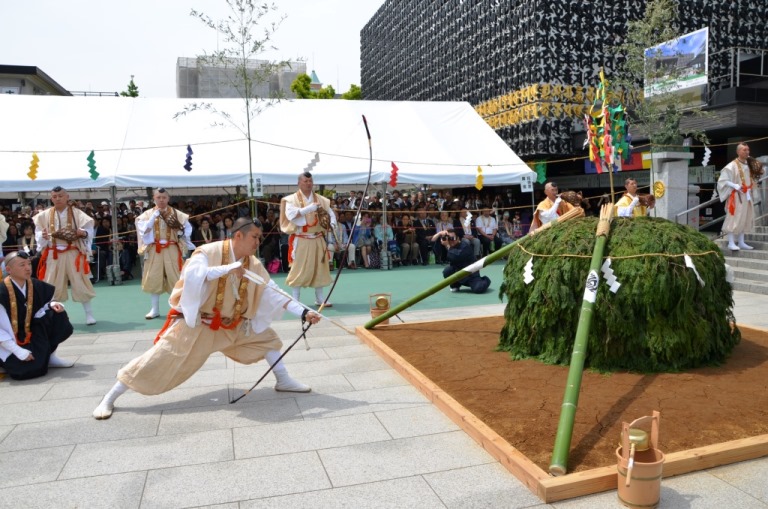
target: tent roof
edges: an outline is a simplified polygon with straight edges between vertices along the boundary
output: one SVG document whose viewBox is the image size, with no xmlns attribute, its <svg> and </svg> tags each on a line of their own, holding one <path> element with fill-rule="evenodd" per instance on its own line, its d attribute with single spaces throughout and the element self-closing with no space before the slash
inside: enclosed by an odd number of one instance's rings
<svg viewBox="0 0 768 509">
<path fill-rule="evenodd" d="M 0 141 L 0 168 L 3 178 L 2 192 L 46 191 L 57 185 L 70 189 L 117 187 L 218 187 L 247 186 L 249 178 L 248 148 L 244 101 L 239 99 L 196 100 L 184 99 L 0 96 Z M 534 173 L 465 102 L 400 102 L 328 100 L 285 100 L 278 102 L 256 101 L 259 113 L 251 118 L 251 151 L 254 178 L 260 178 L 262 185 L 294 185 L 298 176 L 319 153 L 319 160 L 311 169 L 316 185 L 364 184 L 368 178 L 369 148 L 362 119 L 365 114 L 372 134 L 373 182 L 388 182 L 393 161 L 398 167 L 398 185 L 470 186 L 475 184 L 480 165 L 485 185 L 519 185 L 522 176 Z M 28 176 L 33 151 L 40 158 L 37 179 L 32 181 Z M 86 159 L 93 149 L 98 177 L 92 180 Z M 192 171 L 184 170 L 188 145 L 192 151 Z M 199 109 L 173 118 L 193 105 Z"/>
</svg>

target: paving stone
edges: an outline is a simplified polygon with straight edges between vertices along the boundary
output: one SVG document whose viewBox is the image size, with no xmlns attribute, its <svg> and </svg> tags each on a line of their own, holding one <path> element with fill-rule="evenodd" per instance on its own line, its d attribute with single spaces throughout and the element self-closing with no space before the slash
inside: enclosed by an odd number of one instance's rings
<svg viewBox="0 0 768 509">
<path fill-rule="evenodd" d="M 0 405 L 15 403 L 37 401 L 41 400 L 55 385 L 48 383 L 37 383 L 33 380 L 21 381 L 16 381 L 10 380 L 9 383 L 4 383 L 0 385 Z"/>
<path fill-rule="evenodd" d="M 9 434 L 10 434 L 15 427 L 15 426 L 8 425 L 6 426 L 0 426 L 0 442 Z"/>
<path fill-rule="evenodd" d="M 75 446 L 64 446 L 62 447 L 46 448 L 0 453 L 0 488 L 55 481 Z"/>
<path fill-rule="evenodd" d="M 240 509 L 281 509 L 289 507 L 300 508 L 325 508 L 329 509 L 344 508 L 388 509 L 444 509 L 445 506 L 421 477 L 410 477 L 406 478 L 332 489 L 240 502 Z"/>
<path fill-rule="evenodd" d="M 104 396 L 117 380 L 113 379 L 77 380 L 79 381 L 58 382 L 48 391 L 42 399 L 45 400 L 68 399 L 72 398 L 94 396 Z"/>
<path fill-rule="evenodd" d="M 375 443 L 363 444 L 317 451 L 334 487 L 351 485 L 430 473 L 483 464 L 491 463 L 495 460 L 461 431 Z"/>
<path fill-rule="evenodd" d="M 85 418 L 50 421 L 38 423 L 21 424 L 15 427 L 4 440 L 0 441 L 0 452 L 10 451 L 96 442 L 102 442 L 132 438 L 156 436 L 161 415 L 157 413 L 135 413 L 121 415 L 119 419 L 111 419 L 99 421 L 90 416 Z"/>
<path fill-rule="evenodd" d="M 93 477 L 38 484 L 30 484 L 23 486 L 0 489 L 0 499 L 1 507 L 31 509 L 72 508 L 105 509 L 135 509 L 139 506 L 146 475 L 145 471 L 123 474 Z"/>
<path fill-rule="evenodd" d="M 127 332 L 111 333 L 99 335 L 93 344 L 99 344 L 119 342 L 133 341 L 154 340 L 157 333 L 156 331 L 129 331 Z M 158 323 L 158 327 L 162 326 Z"/>
<path fill-rule="evenodd" d="M 302 415 L 293 397 L 284 399 L 261 401 L 222 405 L 216 408 L 200 408 L 164 411 L 159 426 L 158 435 L 195 432 L 251 426 L 255 426 L 301 419 Z"/>
<path fill-rule="evenodd" d="M 526 508 L 540 505 L 542 501 L 498 463 L 489 464 L 458 469 L 430 474 L 425 474 L 424 478 L 447 508 L 503 508 L 507 509 Z"/>
<path fill-rule="evenodd" d="M 749 494 L 768 505 L 768 462 L 764 457 L 763 459 L 748 461 L 725 466 L 709 470 L 708 473 Z M 755 482 L 755 479 L 763 480 L 763 482 Z"/>
<path fill-rule="evenodd" d="M 361 344 L 359 339 L 356 336 L 348 335 L 342 336 L 320 336 L 310 337 L 309 340 L 311 348 L 323 348 L 356 345 Z"/>
<path fill-rule="evenodd" d="M 230 401 L 226 386 L 208 386 L 204 387 L 177 388 L 158 395 L 146 396 L 132 391 L 128 391 L 118 399 L 115 406 L 118 412 L 123 413 L 139 412 L 144 413 L 148 412 L 159 413 L 175 409 L 206 407 L 217 407 L 225 405 Z"/>
<path fill-rule="evenodd" d="M 89 345 L 93 345 L 96 340 L 99 337 L 94 335 L 80 334 L 76 334 L 67 339 L 65 342 L 59 345 L 59 348 L 68 348 L 74 346 Z"/>
<path fill-rule="evenodd" d="M 210 463 L 233 459 L 231 430 L 222 430 L 209 432 L 180 434 L 78 445 L 60 475 L 60 479 L 84 477 L 195 464 Z"/>
<path fill-rule="evenodd" d="M 393 369 L 389 369 L 377 370 L 371 371 L 345 374 L 345 376 L 356 390 L 366 390 L 405 385 L 409 385 L 409 383 Z"/>
<path fill-rule="evenodd" d="M 376 412 L 376 416 L 394 438 L 402 438 L 454 431 L 460 428 L 435 407 L 431 405 L 420 407 Z"/>
<path fill-rule="evenodd" d="M 265 456 L 323 449 L 342 446 L 388 440 L 392 438 L 374 415 L 370 414 L 358 415 L 309 421 L 285 422 L 269 425 L 234 429 L 235 458 L 240 459 L 250 457 Z"/>
<path fill-rule="evenodd" d="M 138 355 L 150 349 L 154 344 L 154 339 L 149 339 L 145 340 L 136 341 L 133 345 L 131 350 L 137 353 Z"/>
<path fill-rule="evenodd" d="M 131 341 L 117 343 L 95 344 L 87 344 L 77 345 L 71 344 L 69 339 L 65 343 L 61 344 L 57 350 L 57 355 L 65 357 L 106 354 L 125 352 L 130 352 L 135 342 Z"/>
<path fill-rule="evenodd" d="M 0 415 L 0 425 L 18 424 L 78 418 L 86 415 L 90 416 L 93 410 L 101 398 L 78 398 L 76 399 L 14 403 L 3 405 Z"/>
<path fill-rule="evenodd" d="M 358 357 L 374 356 L 377 354 L 366 345 L 362 344 L 357 345 L 333 347 L 324 348 L 330 358 L 335 359 L 351 358 Z"/>
<path fill-rule="evenodd" d="M 302 363 L 296 364 L 286 363 L 290 373 L 294 377 L 302 377 L 352 373 L 384 369 L 388 367 L 386 363 L 377 356 L 368 356 L 346 359 L 334 359 L 326 361 L 320 361 L 309 363 Z"/>
<path fill-rule="evenodd" d="M 429 405 L 429 401 L 414 388 L 410 386 L 401 386 L 365 391 L 358 391 L 328 395 L 314 395 L 310 397 L 298 398 L 297 402 L 305 419 L 333 417 L 401 408 L 409 408 Z"/>
<path fill-rule="evenodd" d="M 331 485 L 316 452 L 307 452 L 276 456 L 153 470 L 149 472 L 141 505 L 142 509 L 177 507 L 191 507 L 290 494 L 330 488 Z"/>
</svg>

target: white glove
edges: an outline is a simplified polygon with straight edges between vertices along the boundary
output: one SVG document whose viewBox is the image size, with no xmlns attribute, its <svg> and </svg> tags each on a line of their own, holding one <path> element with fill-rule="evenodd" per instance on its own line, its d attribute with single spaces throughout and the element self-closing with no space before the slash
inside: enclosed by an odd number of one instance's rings
<svg viewBox="0 0 768 509">
<path fill-rule="evenodd" d="M 561 202 L 562 201 L 560 196 L 558 196 L 554 202 L 554 205 L 552 206 L 558 206 Z"/>
<path fill-rule="evenodd" d="M 634 208 L 639 203 L 639 199 L 638 197 L 634 197 L 632 201 L 629 206 L 630 208 Z"/>
<path fill-rule="evenodd" d="M 226 265 L 210 267 L 207 269 L 206 278 L 209 282 L 213 280 L 218 279 L 228 273 L 232 270 L 241 266 L 243 264 L 238 261 Z"/>
<path fill-rule="evenodd" d="M 17 345 L 15 345 L 15 349 L 13 346 L 12 348 L 12 352 L 19 360 L 24 361 L 29 358 L 30 354 L 31 356 L 31 351 L 28 350 L 21 347 Z"/>
<path fill-rule="evenodd" d="M 318 206 L 316 202 L 306 206 L 300 209 L 300 213 L 303 217 L 304 216 L 317 210 Z"/>
<path fill-rule="evenodd" d="M 156 208 L 151 217 L 153 219 L 155 219 L 160 216 L 160 210 Z"/>
<path fill-rule="evenodd" d="M 741 191 L 741 186 L 733 182 L 726 182 L 727 185 L 731 187 L 735 190 L 737 191 Z"/>
</svg>

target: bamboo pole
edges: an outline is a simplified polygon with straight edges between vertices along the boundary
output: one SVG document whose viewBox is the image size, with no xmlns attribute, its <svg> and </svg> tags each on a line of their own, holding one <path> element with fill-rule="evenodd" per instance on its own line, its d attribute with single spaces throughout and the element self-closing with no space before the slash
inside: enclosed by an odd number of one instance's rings
<svg viewBox="0 0 768 509">
<path fill-rule="evenodd" d="M 573 431 L 574 420 L 578 402 L 581 383 L 588 342 L 589 331 L 592 321 L 595 300 L 600 279 L 599 272 L 606 242 L 613 216 L 613 204 L 604 204 L 601 209 L 596 235 L 596 241 L 586 282 L 584 295 L 571 358 L 567 380 L 549 472 L 556 476 L 564 475 L 567 471 L 567 464 Z"/>
<path fill-rule="evenodd" d="M 584 211 L 579 207 L 577 207 L 559 217 L 556 221 L 544 225 L 532 232 L 512 243 L 505 246 L 446 278 L 429 288 L 416 295 L 366 323 L 363 328 L 371 329 L 381 322 L 395 315 L 453 283 L 461 280 L 473 273 L 503 257 L 514 248 L 517 243 L 537 233 L 546 229 L 556 222 L 562 222 L 575 218 L 584 216 Z"/>
</svg>

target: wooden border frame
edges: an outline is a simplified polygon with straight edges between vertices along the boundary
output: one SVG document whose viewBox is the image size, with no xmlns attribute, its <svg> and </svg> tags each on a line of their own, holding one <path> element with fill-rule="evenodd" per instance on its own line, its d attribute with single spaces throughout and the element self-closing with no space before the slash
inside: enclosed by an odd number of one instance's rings
<svg viewBox="0 0 768 509">
<path fill-rule="evenodd" d="M 617 489 L 617 466 L 602 467 L 554 478 L 528 458 L 392 349 L 377 338 L 374 332 L 357 326 L 356 335 L 425 396 L 545 503 Z M 663 476 L 668 477 L 761 457 L 768 456 L 768 433 L 757 436 L 666 454 L 663 469 Z M 768 340 L 768 329 L 739 325 L 744 338 Z M 483 317 L 454 318 L 447 321 L 482 318 Z M 432 323 L 435 321 L 409 322 L 409 324 Z"/>
</svg>

